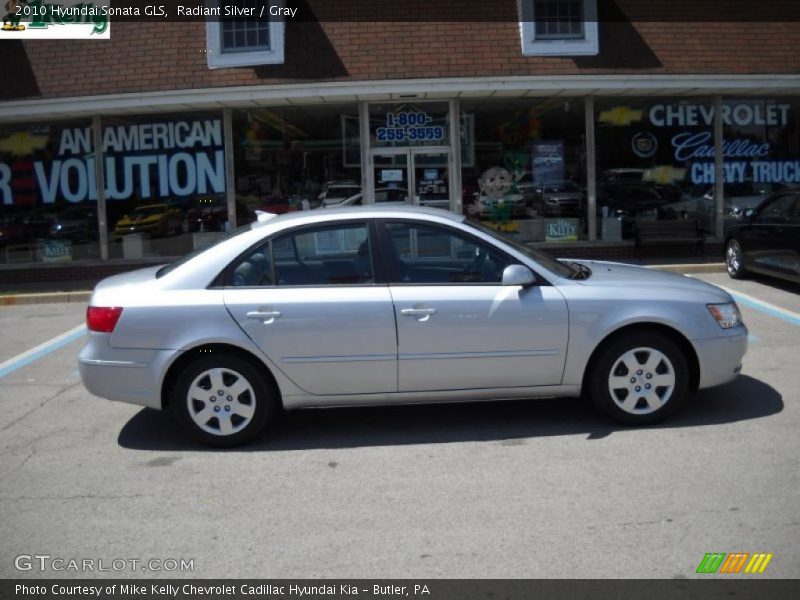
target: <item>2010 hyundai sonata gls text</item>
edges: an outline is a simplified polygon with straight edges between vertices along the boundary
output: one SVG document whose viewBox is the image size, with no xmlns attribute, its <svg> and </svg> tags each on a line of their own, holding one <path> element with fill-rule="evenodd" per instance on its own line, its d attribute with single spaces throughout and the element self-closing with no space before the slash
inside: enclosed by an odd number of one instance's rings
<svg viewBox="0 0 800 600">
<path fill-rule="evenodd" d="M 211 445 L 230 446 L 252 439 L 280 408 L 481 400 L 586 395 L 613 418 L 629 424 L 650 424 L 672 413 L 691 391 L 730 382 L 739 374 L 748 334 L 733 299 L 718 287 L 686 277 L 622 264 L 587 261 L 558 261 L 454 214 L 438 210 L 386 207 L 298 212 L 256 222 L 225 237 L 211 247 L 173 263 L 108 278 L 95 288 L 87 313 L 89 339 L 79 356 L 81 377 L 88 390 L 98 396 L 159 409 L 169 408 L 191 435 Z"/>
</svg>

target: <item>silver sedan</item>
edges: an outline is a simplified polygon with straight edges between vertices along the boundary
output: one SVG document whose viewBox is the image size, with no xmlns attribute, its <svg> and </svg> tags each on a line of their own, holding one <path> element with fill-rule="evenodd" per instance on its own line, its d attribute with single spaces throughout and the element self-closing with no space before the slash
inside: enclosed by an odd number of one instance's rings
<svg viewBox="0 0 800 600">
<path fill-rule="evenodd" d="M 231 446 L 253 439 L 280 409 L 399 403 L 443 402 L 586 395 L 612 418 L 633 425 L 653 423 L 675 411 L 691 391 L 727 383 L 739 374 L 748 334 L 733 298 L 721 289 L 695 279 L 617 263 L 557 260 L 462 217 L 435 209 L 388 207 L 299 212 L 275 217 L 267 216 L 172 264 L 110 277 L 96 286 L 87 313 L 89 338 L 78 359 L 84 385 L 96 396 L 171 411 L 191 436 L 211 445 Z"/>
</svg>

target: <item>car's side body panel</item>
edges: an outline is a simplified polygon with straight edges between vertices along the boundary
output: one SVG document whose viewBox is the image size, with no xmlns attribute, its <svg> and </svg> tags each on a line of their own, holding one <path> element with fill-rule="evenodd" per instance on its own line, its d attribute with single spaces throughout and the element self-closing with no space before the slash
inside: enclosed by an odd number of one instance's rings
<svg viewBox="0 0 800 600">
<path fill-rule="evenodd" d="M 475 388 L 503 388 L 560 384 L 567 349 L 568 311 L 563 297 L 553 286 L 535 286 L 530 288 L 496 285 L 445 286 L 411 285 L 391 285 L 397 324 L 398 370 L 399 391 L 461 390 Z M 413 310 L 434 311 L 433 314 L 414 314 Z"/>
<path fill-rule="evenodd" d="M 390 293 L 386 285 L 355 286 L 247 288 L 228 288 L 223 292 L 226 306 L 233 319 L 250 339 L 301 389 L 312 395 L 325 395 L 393 392 L 397 390 L 397 341 Z"/>
</svg>

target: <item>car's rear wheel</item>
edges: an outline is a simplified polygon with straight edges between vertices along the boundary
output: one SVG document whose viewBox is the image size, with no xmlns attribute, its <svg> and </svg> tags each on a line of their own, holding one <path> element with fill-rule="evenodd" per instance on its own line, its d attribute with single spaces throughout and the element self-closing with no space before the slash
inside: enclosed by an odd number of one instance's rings
<svg viewBox="0 0 800 600">
<path fill-rule="evenodd" d="M 275 412 L 276 399 L 274 391 L 254 366 L 248 361 L 233 355 L 213 353 L 189 363 L 178 377 L 171 400 L 171 407 L 178 421 L 191 436 L 203 443 L 220 447 L 229 447 L 239 445 L 249 441 L 259 434 Z"/>
<path fill-rule="evenodd" d="M 728 241 L 726 246 L 725 263 L 729 276 L 734 279 L 739 279 L 745 277 L 747 273 L 744 263 L 744 253 L 738 240 L 733 238 Z"/>
<path fill-rule="evenodd" d="M 688 387 L 688 366 L 686 358 L 680 348 L 668 337 L 657 332 L 641 331 L 615 339 L 603 349 L 594 364 L 594 369 L 590 374 L 589 391 L 595 405 L 616 420 L 626 424 L 641 425 L 658 422 L 673 412 L 685 399 Z"/>
</svg>

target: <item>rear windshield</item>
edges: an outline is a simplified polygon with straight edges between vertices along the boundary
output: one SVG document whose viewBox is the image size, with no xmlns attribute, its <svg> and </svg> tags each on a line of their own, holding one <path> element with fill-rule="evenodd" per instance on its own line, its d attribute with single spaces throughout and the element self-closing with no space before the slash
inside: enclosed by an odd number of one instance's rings
<svg viewBox="0 0 800 600">
<path fill-rule="evenodd" d="M 253 222 L 242 226 L 233 231 L 207 243 L 201 246 L 177 260 L 159 269 L 156 273 L 156 277 L 159 278 L 167 274 L 200 254 L 213 247 L 237 236 L 250 231 L 257 222 Z"/>
</svg>

